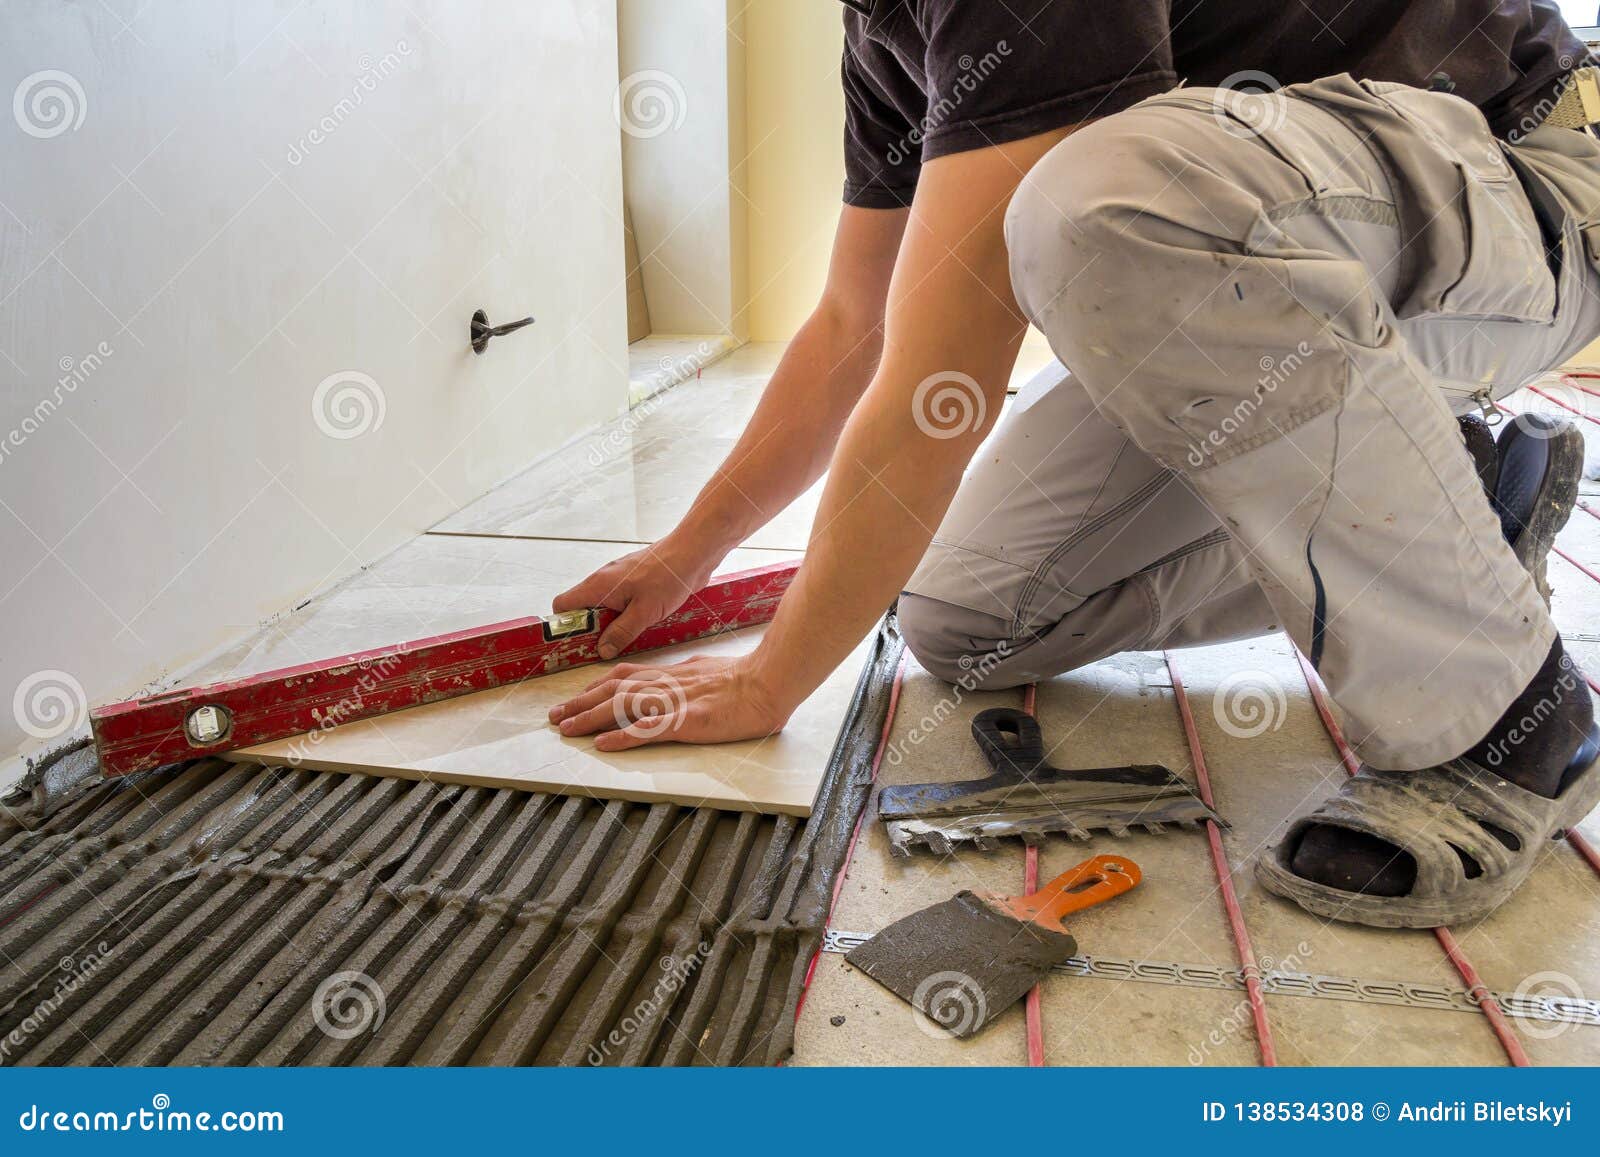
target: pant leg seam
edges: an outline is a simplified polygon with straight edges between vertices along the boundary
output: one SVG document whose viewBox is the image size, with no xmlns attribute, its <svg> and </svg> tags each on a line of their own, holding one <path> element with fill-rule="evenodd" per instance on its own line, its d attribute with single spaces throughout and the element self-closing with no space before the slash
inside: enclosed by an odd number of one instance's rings
<svg viewBox="0 0 1600 1157">
<path fill-rule="evenodd" d="M 1169 471 L 1152 478 L 1103 514 L 1081 525 L 1079 529 L 1056 546 L 1034 569 L 1018 598 L 1015 616 L 1014 630 L 1022 631 L 1032 601 L 1043 581 L 1046 573 L 1066 553 L 1096 531 L 1125 514 L 1130 507 L 1146 504 L 1175 479 L 1175 475 Z"/>
<path fill-rule="evenodd" d="M 1150 564 L 1137 573 L 1147 574 L 1196 553 L 1232 542 L 1232 537 L 1224 528 L 1219 528 L 1183 546 Z"/>
</svg>

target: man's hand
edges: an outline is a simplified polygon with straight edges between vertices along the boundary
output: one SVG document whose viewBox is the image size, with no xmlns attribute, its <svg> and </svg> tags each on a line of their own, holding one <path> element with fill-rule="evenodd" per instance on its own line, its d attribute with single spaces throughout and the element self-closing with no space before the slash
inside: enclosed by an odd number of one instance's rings
<svg viewBox="0 0 1600 1157">
<path fill-rule="evenodd" d="M 908 215 L 905 210 L 869 210 L 847 207 L 841 215 L 823 299 L 788 347 L 743 435 L 673 532 L 656 544 L 613 561 L 555 599 L 556 612 L 600 605 L 623 613 L 599 641 L 602 657 L 613 658 L 648 626 L 679 608 L 692 591 L 704 585 L 721 559 L 813 484 L 826 467 L 841 428 L 870 379 L 880 353 L 885 296 Z"/>
<path fill-rule="evenodd" d="M 731 658 L 698 657 L 662 668 L 636 663 L 621 663 L 590 684 L 582 694 L 549 710 L 550 721 L 566 736 L 597 734 L 594 747 L 603 751 L 619 751 L 660 742 L 707 744 L 767 736 L 783 728 L 795 705 L 782 706 L 772 697 L 747 656 Z"/>
<path fill-rule="evenodd" d="M 602 659 L 616 658 L 644 629 L 679 609 L 691 594 L 706 584 L 721 556 L 678 546 L 670 537 L 614 560 L 554 599 L 551 608 L 556 612 L 601 606 L 620 613 L 599 638 L 598 648 Z"/>
</svg>

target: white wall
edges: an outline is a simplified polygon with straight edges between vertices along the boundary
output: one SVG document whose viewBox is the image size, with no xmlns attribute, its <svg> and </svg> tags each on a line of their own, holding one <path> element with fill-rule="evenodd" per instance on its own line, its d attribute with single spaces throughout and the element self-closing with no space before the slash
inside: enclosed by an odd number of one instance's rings
<svg viewBox="0 0 1600 1157">
<path fill-rule="evenodd" d="M 60 726 L 51 704 L 81 719 L 82 703 L 121 698 L 202 657 L 389 550 L 581 430 L 620 412 L 626 397 L 619 132 L 611 110 L 618 66 L 614 7 L 594 0 L 412 0 L 408 5 L 316 0 L 170 0 L 142 6 L 61 0 L 0 0 L 0 157 L 0 757 L 45 747 Z M 531 312 L 539 322 L 475 358 L 465 343 L 470 313 L 482 306 L 496 322 Z"/>
<path fill-rule="evenodd" d="M 652 330 L 660 334 L 741 334 L 745 270 L 743 172 L 734 162 L 743 158 L 743 20 L 749 0 L 618 0 L 620 32 L 619 85 L 625 187 L 638 243 Z"/>
</svg>

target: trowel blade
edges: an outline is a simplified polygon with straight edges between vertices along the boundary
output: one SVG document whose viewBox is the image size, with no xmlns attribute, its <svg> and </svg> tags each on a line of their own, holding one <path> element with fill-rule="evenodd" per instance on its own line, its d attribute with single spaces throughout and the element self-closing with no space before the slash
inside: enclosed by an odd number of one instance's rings
<svg viewBox="0 0 1600 1157">
<path fill-rule="evenodd" d="M 1050 931 L 996 909 L 980 894 L 964 890 L 952 898 L 903 918 L 848 952 L 846 960 L 913 1005 L 937 1025 L 959 1038 L 971 1037 L 1026 994 L 1054 966 L 1075 955 L 1078 946 L 1072 935 Z"/>
</svg>

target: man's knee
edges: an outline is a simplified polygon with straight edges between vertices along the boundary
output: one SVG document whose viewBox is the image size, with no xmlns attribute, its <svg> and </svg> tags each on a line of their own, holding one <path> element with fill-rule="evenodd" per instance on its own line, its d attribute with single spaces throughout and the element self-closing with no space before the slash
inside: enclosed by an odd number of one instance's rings
<svg viewBox="0 0 1600 1157">
<path fill-rule="evenodd" d="M 1023 179 L 1007 210 L 1006 233 L 1013 290 L 1026 316 L 1048 334 L 1092 330 L 1118 318 L 1167 332 L 1194 307 L 1193 297 L 1211 293 L 1219 283 L 1218 261 L 1241 253 L 1243 242 L 1260 225 L 1264 195 L 1302 180 L 1284 165 L 1272 170 L 1266 150 L 1224 127 L 1225 116 L 1159 98 L 1081 128 L 1050 150 Z"/>
<path fill-rule="evenodd" d="M 1029 681 L 1025 678 L 1006 679 L 1005 664 L 1010 650 L 1004 638 L 1008 625 L 1003 620 L 935 599 L 905 592 L 898 602 L 898 619 L 900 631 L 913 655 L 926 670 L 947 682 L 991 689 L 1001 689 Z"/>
<path fill-rule="evenodd" d="M 1005 228 L 1013 290 L 1024 313 L 1038 325 L 1067 320 L 1063 305 L 1081 281 L 1100 286 L 1107 278 L 1134 275 L 1128 264 L 1149 258 L 1145 229 L 1172 179 L 1162 177 L 1162 159 L 1176 147 L 1150 132 L 1136 113 L 1123 113 L 1087 127 L 1064 139 L 1036 163 L 1020 184 L 1007 209 Z M 1148 267 L 1139 274 L 1148 293 Z"/>
</svg>

